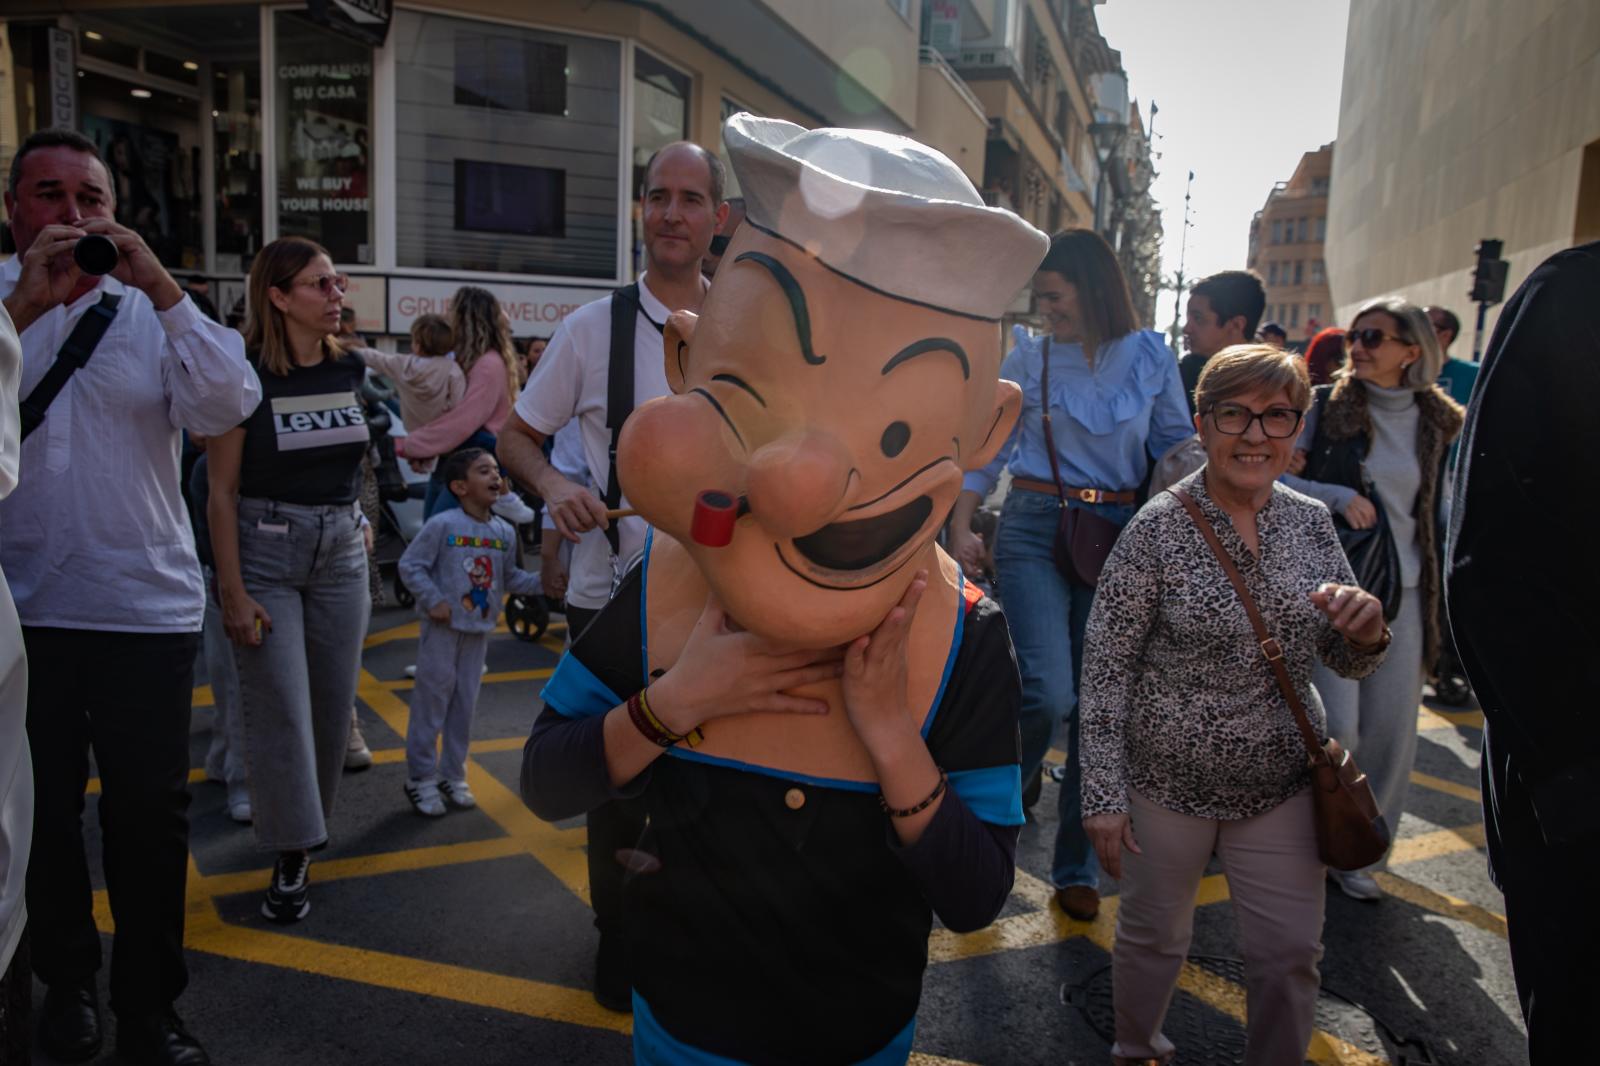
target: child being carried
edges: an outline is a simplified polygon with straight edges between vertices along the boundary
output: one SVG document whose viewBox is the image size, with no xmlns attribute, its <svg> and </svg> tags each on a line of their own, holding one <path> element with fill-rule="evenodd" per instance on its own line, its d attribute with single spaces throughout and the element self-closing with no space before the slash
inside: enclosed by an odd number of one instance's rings
<svg viewBox="0 0 1600 1066">
<path fill-rule="evenodd" d="M 413 354 L 393 353 L 358 347 L 356 352 L 368 368 L 384 376 L 394 385 L 399 397 L 401 416 L 408 430 L 414 430 L 431 422 L 457 405 L 466 393 L 466 378 L 456 359 L 452 357 L 453 339 L 450 323 L 440 315 L 426 313 L 415 320 L 410 330 Z M 436 460 L 412 461 L 412 468 L 420 474 L 431 471 Z"/>
<path fill-rule="evenodd" d="M 445 800 L 460 808 L 472 808 L 476 802 L 466 782 L 465 763 L 489 635 L 496 625 L 505 591 L 532 596 L 542 592 L 539 577 L 516 567 L 517 534 L 509 522 L 491 512 L 503 484 L 494 457 L 480 448 L 457 450 L 443 460 L 445 481 L 461 506 L 444 510 L 427 521 L 398 563 L 399 576 L 415 597 L 421 620 L 406 747 L 408 773 L 405 793 L 418 812 L 431 817 L 445 814 Z M 435 755 L 443 732 L 443 755 Z"/>
</svg>

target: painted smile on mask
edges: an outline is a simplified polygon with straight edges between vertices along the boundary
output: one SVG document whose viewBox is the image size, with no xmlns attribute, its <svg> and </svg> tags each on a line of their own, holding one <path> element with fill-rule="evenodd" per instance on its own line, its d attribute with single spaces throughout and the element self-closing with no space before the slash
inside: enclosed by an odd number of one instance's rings
<svg viewBox="0 0 1600 1066">
<path fill-rule="evenodd" d="M 891 558 L 923 527 L 932 511 L 933 501 L 927 496 L 919 496 L 906 505 L 876 517 L 853 521 L 832 523 L 813 533 L 793 540 L 796 550 L 815 566 L 827 570 L 845 572 L 864 570 Z"/>
</svg>

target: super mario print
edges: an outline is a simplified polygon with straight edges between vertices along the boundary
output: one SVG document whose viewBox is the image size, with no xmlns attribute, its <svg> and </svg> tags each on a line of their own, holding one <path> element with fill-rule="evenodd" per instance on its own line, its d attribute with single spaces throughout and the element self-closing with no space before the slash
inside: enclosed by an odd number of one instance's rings
<svg viewBox="0 0 1600 1066">
<path fill-rule="evenodd" d="M 493 557 L 486 555 L 480 555 L 462 560 L 463 567 L 468 576 L 471 587 L 461 601 L 463 609 L 469 612 L 476 610 L 480 611 L 483 618 L 489 618 L 493 610 L 491 595 L 494 583 Z"/>
</svg>

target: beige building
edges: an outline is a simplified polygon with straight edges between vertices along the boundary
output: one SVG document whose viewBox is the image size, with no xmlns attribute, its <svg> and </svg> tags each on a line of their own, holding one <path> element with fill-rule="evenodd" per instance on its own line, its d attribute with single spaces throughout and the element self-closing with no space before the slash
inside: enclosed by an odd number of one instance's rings
<svg viewBox="0 0 1600 1066">
<path fill-rule="evenodd" d="M 1247 266 L 1262 278 L 1267 295 L 1263 322 L 1275 322 L 1285 329 L 1291 342 L 1307 341 L 1321 328 L 1336 324 L 1324 259 L 1330 180 L 1334 154 L 1332 143 L 1303 155 L 1290 180 L 1276 184 L 1262 209 L 1252 219 Z"/>
<path fill-rule="evenodd" d="M 78 129 L 102 146 L 117 186 L 120 214 L 173 270 L 207 276 L 223 312 L 242 306 L 243 279 L 258 248 L 279 235 L 302 234 L 321 241 L 354 280 L 350 296 L 364 333 L 401 337 L 417 315 L 440 309 L 462 283 L 484 284 L 501 296 L 519 336 L 547 335 L 569 310 L 634 277 L 641 259 L 634 202 L 644 163 L 660 145 L 683 137 L 719 149 L 721 122 L 739 109 L 816 125 L 866 126 L 914 136 L 946 152 L 982 187 L 990 123 L 981 103 L 936 50 L 922 47 L 922 0 L 540 0 L 433 0 L 425 6 L 381 0 L 317 0 L 290 6 L 247 0 L 154 4 L 137 0 L 8 0 L 0 17 L 0 168 L 30 132 L 51 125 Z M 988 35 L 1005 0 L 959 0 L 948 8 L 966 31 Z"/>
<path fill-rule="evenodd" d="M 1545 257 L 1573 244 L 1600 239 L 1600 4 L 1592 0 L 1545 0 L 1523 3 L 1472 3 L 1465 0 L 1351 0 L 1336 155 L 1332 173 L 1326 258 L 1339 321 L 1346 322 L 1362 300 L 1389 292 L 1453 308 L 1470 330 L 1475 308 L 1468 299 L 1476 243 L 1483 238 L 1502 238 L 1510 268 L 1507 296 Z M 1470 338 L 1455 354 L 1470 355 Z"/>
</svg>

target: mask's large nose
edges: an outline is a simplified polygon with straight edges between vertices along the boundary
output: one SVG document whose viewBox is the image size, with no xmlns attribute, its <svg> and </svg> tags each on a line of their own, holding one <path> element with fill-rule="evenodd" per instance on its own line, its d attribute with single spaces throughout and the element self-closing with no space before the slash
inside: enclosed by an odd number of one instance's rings
<svg viewBox="0 0 1600 1066">
<path fill-rule="evenodd" d="M 843 508 L 852 465 L 851 454 L 840 440 L 831 434 L 805 430 L 765 445 L 754 453 L 747 469 L 746 493 L 751 514 L 772 534 L 782 540 L 807 535 L 834 520 Z"/>
</svg>

